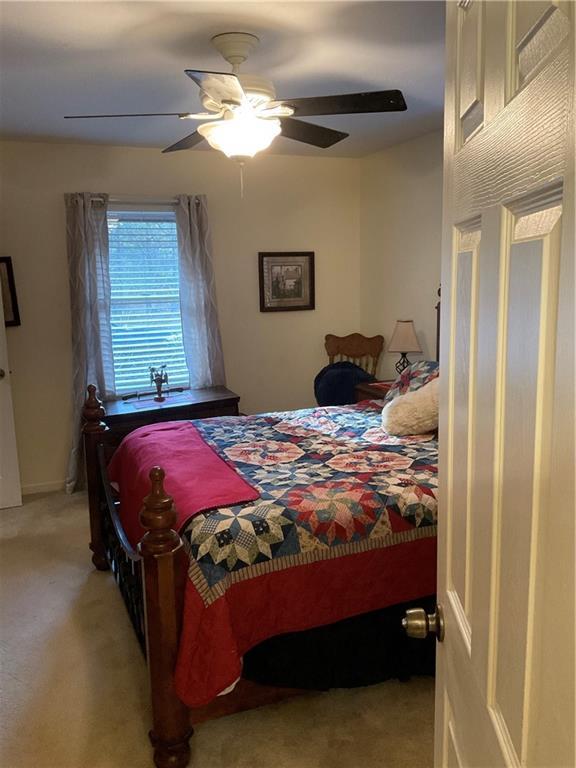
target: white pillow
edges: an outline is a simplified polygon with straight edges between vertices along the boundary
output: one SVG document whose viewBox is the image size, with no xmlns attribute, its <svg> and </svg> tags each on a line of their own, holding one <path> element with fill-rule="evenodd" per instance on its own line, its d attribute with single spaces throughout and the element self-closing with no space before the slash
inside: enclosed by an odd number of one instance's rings
<svg viewBox="0 0 576 768">
<path fill-rule="evenodd" d="M 382 427 L 388 434 L 400 436 L 404 435 L 421 434 L 435 431 L 438 427 L 438 394 L 439 378 L 437 377 L 417 390 L 410 391 L 403 395 L 398 396 L 384 406 L 382 413 Z"/>
</svg>

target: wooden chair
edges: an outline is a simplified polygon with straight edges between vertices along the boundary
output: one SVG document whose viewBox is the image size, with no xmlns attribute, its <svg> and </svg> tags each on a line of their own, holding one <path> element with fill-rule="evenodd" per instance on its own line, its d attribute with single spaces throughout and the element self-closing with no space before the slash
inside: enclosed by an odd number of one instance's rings
<svg viewBox="0 0 576 768">
<path fill-rule="evenodd" d="M 366 337 L 358 333 L 354 333 L 341 337 L 331 334 L 325 335 L 325 348 L 328 355 L 330 364 L 344 360 L 351 361 L 371 374 L 375 375 L 379 359 L 383 349 L 384 339 L 382 335 Z"/>
</svg>

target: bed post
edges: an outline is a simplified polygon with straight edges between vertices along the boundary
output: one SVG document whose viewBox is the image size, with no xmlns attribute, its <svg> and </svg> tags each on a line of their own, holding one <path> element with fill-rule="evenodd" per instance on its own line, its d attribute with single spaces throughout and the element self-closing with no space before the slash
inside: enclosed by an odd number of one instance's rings
<svg viewBox="0 0 576 768">
<path fill-rule="evenodd" d="M 163 483 L 165 472 L 159 467 L 155 467 L 150 471 L 151 491 L 145 499 L 140 515 L 140 522 L 147 531 L 138 547 L 143 560 L 143 573 L 145 589 L 146 640 L 153 713 L 153 730 L 149 733 L 154 750 L 154 761 L 157 768 L 184 768 L 188 763 L 190 755 L 189 739 L 192 734 L 188 709 L 177 696 L 174 689 L 173 676 L 176 661 L 183 609 L 185 581 L 187 577 L 187 557 L 180 537 L 173 527 L 177 520 L 172 498 L 164 491 Z"/>
<path fill-rule="evenodd" d="M 93 552 L 92 561 L 96 568 L 103 571 L 110 570 L 106 555 L 102 532 L 101 505 L 101 479 L 99 475 L 97 448 L 103 434 L 108 428 L 102 420 L 105 415 L 105 411 L 100 400 L 96 397 L 96 388 L 93 384 L 87 387 L 88 396 L 85 402 L 82 413 L 83 419 L 83 435 L 90 521 L 90 548 Z"/>
</svg>

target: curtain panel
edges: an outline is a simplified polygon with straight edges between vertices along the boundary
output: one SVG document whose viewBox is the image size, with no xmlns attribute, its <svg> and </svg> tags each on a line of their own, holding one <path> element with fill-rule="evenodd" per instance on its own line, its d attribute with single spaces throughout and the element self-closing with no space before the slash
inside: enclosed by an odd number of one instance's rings
<svg viewBox="0 0 576 768">
<path fill-rule="evenodd" d="M 111 323 L 111 290 L 109 266 L 109 244 L 107 215 L 110 199 L 107 194 L 74 193 L 65 195 L 67 231 L 67 245 L 70 285 L 73 359 L 73 422 L 72 445 L 67 469 L 66 490 L 72 493 L 83 476 L 81 415 L 87 384 L 94 383 L 102 399 L 112 399 L 116 396 Z M 200 388 L 225 384 L 224 362 L 218 319 L 214 276 L 211 258 L 211 243 L 206 199 L 204 195 L 192 196 L 181 195 L 176 198 L 175 211 L 178 245 L 180 309 L 184 350 L 191 388 Z M 143 210 L 150 204 L 142 203 Z"/>
<path fill-rule="evenodd" d="M 110 288 L 107 216 L 108 196 L 104 194 L 73 193 L 65 195 L 67 244 L 71 310 L 73 375 L 72 388 L 73 397 L 72 442 L 66 477 L 66 490 L 70 493 L 76 489 L 79 478 L 83 476 L 81 422 L 81 412 L 88 383 L 94 383 L 101 397 L 113 397 L 115 388 L 110 320 Z"/>
<path fill-rule="evenodd" d="M 191 388 L 200 388 L 225 384 L 224 360 L 218 318 L 214 275 L 211 254 L 211 240 L 206 195 L 178 195 L 176 207 L 176 218 L 179 252 L 180 300 L 184 348 L 189 375 Z"/>
</svg>

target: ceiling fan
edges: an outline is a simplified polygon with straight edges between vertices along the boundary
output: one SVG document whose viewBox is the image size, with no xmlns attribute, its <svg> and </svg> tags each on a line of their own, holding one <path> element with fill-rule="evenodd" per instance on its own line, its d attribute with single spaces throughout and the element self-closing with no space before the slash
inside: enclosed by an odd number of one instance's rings
<svg viewBox="0 0 576 768">
<path fill-rule="evenodd" d="M 259 38 L 252 34 L 241 32 L 226 32 L 212 38 L 213 45 L 232 67 L 232 74 L 197 70 L 184 71 L 200 88 L 200 96 L 205 112 L 155 113 L 93 115 L 68 115 L 67 119 L 170 116 L 200 121 L 198 129 L 165 149 L 164 153 L 192 148 L 205 139 L 214 148 L 223 152 L 229 157 L 242 161 L 267 148 L 278 135 L 321 148 L 327 148 L 346 138 L 350 134 L 297 119 L 310 116 L 401 111 L 407 108 L 402 92 L 398 90 L 390 90 L 338 95 L 277 100 L 273 84 L 263 77 L 239 74 L 239 67 L 259 43 Z"/>
</svg>

